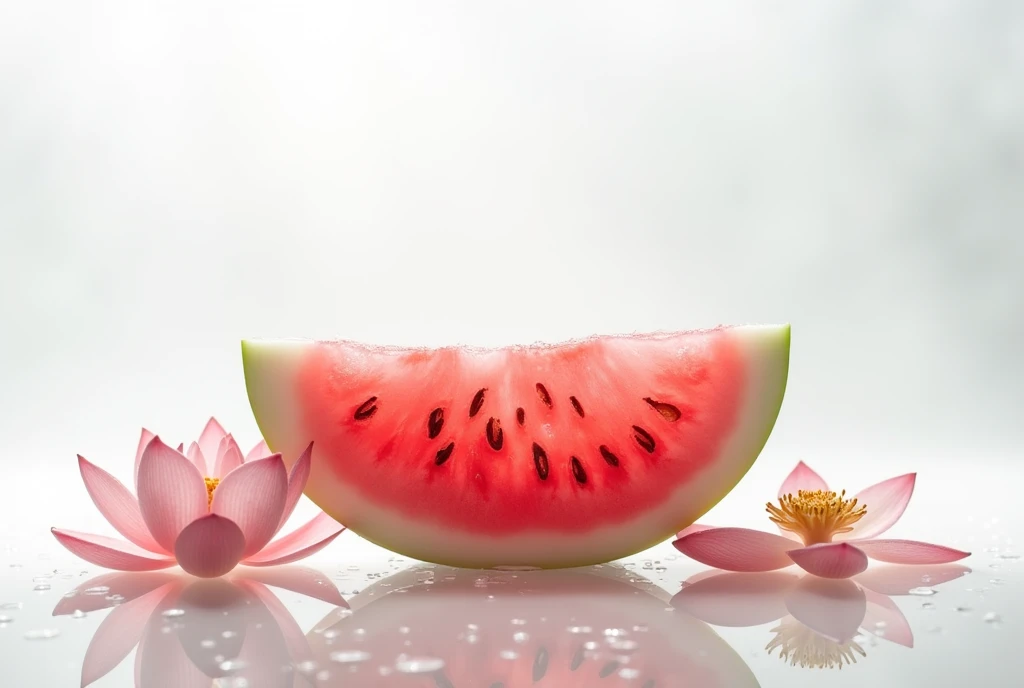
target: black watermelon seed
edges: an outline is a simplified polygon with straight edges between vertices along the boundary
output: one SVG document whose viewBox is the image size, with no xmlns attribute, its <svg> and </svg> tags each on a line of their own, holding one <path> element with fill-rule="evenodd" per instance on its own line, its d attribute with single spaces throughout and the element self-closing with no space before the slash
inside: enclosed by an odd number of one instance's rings
<svg viewBox="0 0 1024 688">
<path fill-rule="evenodd" d="M 479 412 L 484 402 L 486 388 L 482 388 L 474 395 L 469 411 L 469 417 L 472 418 Z"/>
<path fill-rule="evenodd" d="M 354 418 L 357 420 L 365 420 L 371 417 L 377 410 L 376 402 L 378 398 L 377 396 L 372 396 L 362 403 L 354 412 Z"/>
<path fill-rule="evenodd" d="M 604 665 L 598 674 L 600 678 L 606 678 L 616 672 L 620 665 L 620 663 L 616 661 L 611 661 Z"/>
<path fill-rule="evenodd" d="M 429 439 L 435 439 L 440 433 L 444 424 L 444 409 L 439 407 L 434 409 L 430 414 L 428 420 L 428 435 Z"/>
<path fill-rule="evenodd" d="M 569 399 L 572 406 L 575 411 L 581 418 L 585 416 L 585 414 L 582 406 L 578 400 L 575 396 L 570 396 Z"/>
<path fill-rule="evenodd" d="M 518 407 L 516 413 L 517 423 L 521 426 L 523 426 L 525 422 L 525 411 L 522 407 Z"/>
<path fill-rule="evenodd" d="M 536 443 L 533 443 L 532 448 L 535 467 L 538 474 L 541 480 L 547 480 L 549 473 L 549 462 L 548 457 L 544 449 Z"/>
<path fill-rule="evenodd" d="M 545 386 L 540 383 L 536 383 L 536 390 L 538 395 L 543 403 L 550 408 L 553 406 L 552 399 Z"/>
<path fill-rule="evenodd" d="M 548 668 L 549 656 L 547 649 L 543 646 L 538 649 L 533 665 L 532 676 L 534 682 L 537 682 L 544 678 Z"/>
<path fill-rule="evenodd" d="M 655 441 L 651 434 L 643 428 L 634 424 L 632 428 L 634 431 L 634 438 L 639 446 L 646 450 L 649 453 L 653 453 L 655 446 Z"/>
<path fill-rule="evenodd" d="M 649 397 L 642 399 L 667 420 L 674 422 L 679 420 L 682 414 L 678 407 L 668 403 L 657 401 Z"/>
<path fill-rule="evenodd" d="M 587 475 L 584 467 L 578 457 L 572 456 L 571 459 L 571 468 L 573 476 L 578 483 L 582 485 L 587 483 Z"/>
<path fill-rule="evenodd" d="M 454 440 L 436 453 L 435 460 L 435 465 L 439 466 L 445 463 L 450 458 L 455 446 Z"/>
<path fill-rule="evenodd" d="M 496 451 L 501 450 L 503 443 L 503 431 L 500 424 L 500 420 L 491 417 L 488 422 L 486 428 L 486 434 L 487 440 L 492 449 Z"/>
<path fill-rule="evenodd" d="M 453 683 L 447 678 L 443 672 L 439 672 L 434 675 L 434 680 L 436 688 L 455 688 Z"/>
<path fill-rule="evenodd" d="M 619 460 L 617 456 L 605 445 L 601 445 L 599 448 L 600 453 L 604 459 L 610 466 L 615 467 L 619 467 Z"/>
<path fill-rule="evenodd" d="M 585 658 L 585 649 L 581 646 L 576 650 L 571 659 L 570 666 L 570 671 L 576 671 L 582 664 Z"/>
</svg>

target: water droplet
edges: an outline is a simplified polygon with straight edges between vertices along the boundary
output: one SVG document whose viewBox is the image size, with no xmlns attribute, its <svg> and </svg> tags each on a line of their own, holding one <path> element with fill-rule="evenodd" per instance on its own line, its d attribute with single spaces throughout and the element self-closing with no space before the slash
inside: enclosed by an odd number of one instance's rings
<svg viewBox="0 0 1024 688">
<path fill-rule="evenodd" d="M 514 660 L 518 658 L 518 653 L 512 650 L 503 650 L 499 652 L 499 658 L 507 660 Z"/>
<path fill-rule="evenodd" d="M 300 662 L 296 665 L 296 669 L 301 673 L 308 675 L 313 674 L 317 670 L 318 666 L 316 662 L 311 660 L 308 660 Z"/>
<path fill-rule="evenodd" d="M 527 623 L 525 619 L 515 618 L 510 621 L 514 625 L 524 625 Z"/>
<path fill-rule="evenodd" d="M 119 604 L 125 600 L 124 596 L 114 593 L 116 594 L 109 595 L 105 597 L 105 600 L 111 602 L 115 604 Z"/>
<path fill-rule="evenodd" d="M 200 642 L 200 647 L 206 649 L 210 649 L 214 648 L 216 644 L 214 640 L 210 639 L 205 639 Z"/>
<path fill-rule="evenodd" d="M 228 630 L 221 633 L 221 637 L 225 639 L 230 639 L 236 637 L 237 633 L 233 631 Z"/>
<path fill-rule="evenodd" d="M 4 614 L 0 614 L 0 626 L 5 625 L 10 623 L 14 620 L 11 616 Z"/>
<path fill-rule="evenodd" d="M 232 660 L 225 660 L 220 662 L 218 666 L 223 672 L 234 673 L 246 668 L 247 664 L 241 660 L 236 659 Z"/>
<path fill-rule="evenodd" d="M 106 595 L 111 589 L 107 586 L 96 586 L 84 590 L 84 595 Z"/>
<path fill-rule="evenodd" d="M 998 578 L 992 578 L 994 579 L 989 579 L 989 583 L 993 585 L 1004 585 L 1005 583 L 1006 582 L 1002 579 Z"/>
<path fill-rule="evenodd" d="M 1018 554 L 1009 553 L 997 554 L 997 558 L 1004 560 L 1019 560 L 1022 556 Z"/>
<path fill-rule="evenodd" d="M 526 643 L 529 639 L 529 634 L 525 632 L 518 632 L 513 635 L 513 641 L 519 644 Z"/>
<path fill-rule="evenodd" d="M 235 677 L 230 685 L 231 685 L 231 688 L 250 688 L 250 684 L 248 680 L 244 677 Z"/>
<path fill-rule="evenodd" d="M 51 585 L 48 583 L 42 583 L 34 586 L 33 590 L 38 592 L 47 591 L 51 589 Z"/>
<path fill-rule="evenodd" d="M 361 662 L 369 660 L 371 657 L 370 653 L 358 650 L 347 650 L 343 651 L 332 652 L 329 657 L 332 662 L 340 663 L 344 664 Z"/>
<path fill-rule="evenodd" d="M 589 651 L 593 651 L 598 649 L 598 643 L 595 641 L 588 641 L 583 644 L 584 649 Z"/>
<path fill-rule="evenodd" d="M 393 669 L 387 666 L 378 666 L 378 671 L 379 675 L 384 676 L 388 676 L 393 673 Z"/>
<path fill-rule="evenodd" d="M 40 583 L 47 582 L 53 578 L 53 574 L 45 574 L 43 575 L 38 575 L 33 577 L 32 580 L 33 583 Z"/>
<path fill-rule="evenodd" d="M 28 640 L 45 640 L 55 638 L 60 635 L 59 629 L 39 629 L 37 630 L 31 630 L 25 633 L 24 638 Z"/>
<path fill-rule="evenodd" d="M 638 678 L 640 675 L 640 671 L 636 669 L 626 667 L 622 669 L 618 672 L 618 676 L 623 679 L 630 680 Z"/>
<path fill-rule="evenodd" d="M 439 658 L 427 657 L 410 657 L 400 656 L 398 660 L 395 664 L 395 669 L 402 673 L 409 674 L 430 673 L 438 671 L 444 668 L 445 664 L 444 660 Z"/>
<path fill-rule="evenodd" d="M 319 682 L 324 682 L 330 679 L 330 672 L 326 670 L 322 670 L 316 674 L 315 679 Z"/>
<path fill-rule="evenodd" d="M 616 637 L 623 636 L 627 635 L 627 631 L 623 629 L 613 628 L 608 628 L 603 631 L 603 635 L 606 637 Z"/>
<path fill-rule="evenodd" d="M 592 628 L 588 626 L 571 626 L 567 629 L 570 634 L 588 634 L 593 632 Z"/>
<path fill-rule="evenodd" d="M 992 624 L 998 624 L 1002 621 L 1001 616 L 994 612 L 989 612 L 984 615 L 983 620 L 984 622 Z"/>
<path fill-rule="evenodd" d="M 401 626 L 397 631 L 401 634 L 409 634 L 411 629 L 407 626 Z"/>
<path fill-rule="evenodd" d="M 162 614 L 163 618 L 172 619 L 179 618 L 185 615 L 185 610 L 176 608 L 174 608 L 165 610 Z"/>
<path fill-rule="evenodd" d="M 611 649 L 622 652 L 630 652 L 634 651 L 639 647 L 638 643 L 632 640 L 624 639 L 613 639 L 615 640 L 610 640 L 608 644 Z"/>
<path fill-rule="evenodd" d="M 935 604 L 931 602 L 926 602 L 922 603 L 921 608 L 927 610 L 932 610 L 936 608 Z"/>
<path fill-rule="evenodd" d="M 954 607 L 956 612 L 963 613 L 969 613 L 973 611 L 971 607 L 963 605 Z"/>
<path fill-rule="evenodd" d="M 87 614 L 81 610 L 76 609 L 71 616 L 73 617 L 71 618 L 79 619 L 86 618 Z"/>
<path fill-rule="evenodd" d="M 7 603 L 0 604 L 0 610 L 19 610 L 23 608 L 23 603 L 19 602 L 9 602 Z"/>
<path fill-rule="evenodd" d="M 937 591 L 933 588 L 929 587 L 916 587 L 909 590 L 908 593 L 912 595 L 921 596 L 930 596 L 935 595 Z"/>
</svg>

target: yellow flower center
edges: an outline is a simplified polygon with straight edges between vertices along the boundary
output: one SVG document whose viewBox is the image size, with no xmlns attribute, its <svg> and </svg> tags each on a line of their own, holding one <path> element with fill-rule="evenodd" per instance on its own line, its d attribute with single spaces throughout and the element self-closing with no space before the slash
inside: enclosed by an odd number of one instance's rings
<svg viewBox="0 0 1024 688">
<path fill-rule="evenodd" d="M 212 502 L 215 489 L 216 489 L 220 482 L 220 479 L 207 477 L 204 478 L 208 496 L 208 508 L 212 507 Z"/>
<path fill-rule="evenodd" d="M 865 505 L 858 505 L 856 498 L 845 499 L 845 490 L 839 493 L 820 490 L 809 491 L 799 490 L 796 495 L 788 494 L 780 498 L 778 507 L 768 502 L 766 509 L 770 515 L 770 519 L 782 529 L 793 533 L 800 537 L 806 545 L 831 542 L 835 535 L 852 531 L 852 526 L 864 516 L 867 510 Z"/>
<path fill-rule="evenodd" d="M 816 633 L 794 619 L 788 618 L 782 620 L 779 625 L 770 630 L 776 635 L 765 648 L 769 656 L 778 648 L 779 658 L 791 665 L 807 668 L 839 668 L 856 663 L 858 656 L 865 657 L 866 653 L 860 645 L 853 641 L 838 643 Z"/>
</svg>

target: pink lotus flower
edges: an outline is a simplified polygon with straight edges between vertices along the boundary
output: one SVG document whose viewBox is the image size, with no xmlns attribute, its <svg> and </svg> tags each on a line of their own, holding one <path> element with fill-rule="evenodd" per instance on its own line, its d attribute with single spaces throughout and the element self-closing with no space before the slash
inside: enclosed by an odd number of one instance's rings
<svg viewBox="0 0 1024 688">
<path fill-rule="evenodd" d="M 85 687 L 99 680 L 116 668 L 136 647 L 134 686 L 173 686 L 177 688 L 209 688 L 218 678 L 234 685 L 289 685 L 302 683 L 298 669 L 314 659 L 309 643 L 293 616 L 268 586 L 283 589 L 347 609 L 347 605 L 333 583 L 321 572 L 306 568 L 285 566 L 280 568 L 252 570 L 213 580 L 196 580 L 180 573 L 156 572 L 116 572 L 92 578 L 61 599 L 52 612 L 54 617 L 114 607 L 96 629 L 82 663 L 81 686 Z"/>
<path fill-rule="evenodd" d="M 673 544 L 680 552 L 708 566 L 736 572 L 761 572 L 780 569 L 795 563 L 809 573 L 826 578 L 848 578 L 867 569 L 868 558 L 896 564 L 935 564 L 953 562 L 971 554 L 944 546 L 909 540 L 876 538 L 895 524 L 905 511 L 915 485 L 916 473 L 899 476 L 866 488 L 852 498 L 846 498 L 846 492 L 831 492 L 824 480 L 801 460 L 785 480 L 778 494 L 778 506 L 768 502 L 767 510 L 782 535 L 742 528 L 720 528 L 695 524 L 681 531 Z"/>
<path fill-rule="evenodd" d="M 709 624 L 728 627 L 751 627 L 777 622 L 771 631 L 775 636 L 765 649 L 771 654 L 778 649 L 780 658 L 793 665 L 821 668 L 841 668 L 867 654 L 857 639 L 858 634 L 873 634 L 881 639 L 910 648 L 914 647 L 914 637 L 909 623 L 892 597 L 907 595 L 922 585 L 922 578 L 927 576 L 928 586 L 942 585 L 970 573 L 970 569 L 960 565 L 946 564 L 925 569 L 896 566 L 877 567 L 850 579 L 830 580 L 806 574 L 798 575 L 789 572 L 737 573 L 712 570 L 698 574 L 684 582 L 682 590 L 671 599 L 672 606 Z"/>
<path fill-rule="evenodd" d="M 312 443 L 287 473 L 281 454 L 270 454 L 265 442 L 260 442 L 244 458 L 236 442 L 212 417 L 186 454 L 165 445 L 158 437 L 144 429 L 136 453 L 135 477 L 137 497 L 111 475 L 78 456 L 83 483 L 99 510 L 127 542 L 99 535 L 51 528 L 57 540 L 74 554 L 100 567 L 130 571 L 152 571 L 178 565 L 192 575 L 207 578 L 223 575 L 240 563 L 251 566 L 269 566 L 293 562 L 315 553 L 334 540 L 345 529 L 323 512 L 291 533 L 271 542 L 291 515 L 302 493 L 309 474 Z"/>
</svg>

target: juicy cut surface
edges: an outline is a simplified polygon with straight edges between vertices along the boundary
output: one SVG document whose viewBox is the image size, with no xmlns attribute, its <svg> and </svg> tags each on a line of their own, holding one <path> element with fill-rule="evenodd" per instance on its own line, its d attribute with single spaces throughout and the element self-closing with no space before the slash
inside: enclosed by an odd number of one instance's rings
<svg viewBox="0 0 1024 688">
<path fill-rule="evenodd" d="M 743 399 L 747 362 L 727 329 L 666 335 L 603 337 L 554 346 L 514 347 L 490 350 L 449 348 L 431 350 L 386 348 L 342 341 L 317 343 L 303 361 L 296 386 L 305 428 L 315 441 L 320 470 L 381 504 L 417 520 L 457 526 L 463 530 L 497 533 L 540 530 L 566 532 L 624 521 L 665 501 L 689 478 L 718 459 L 724 441 L 732 431 Z"/>
</svg>

